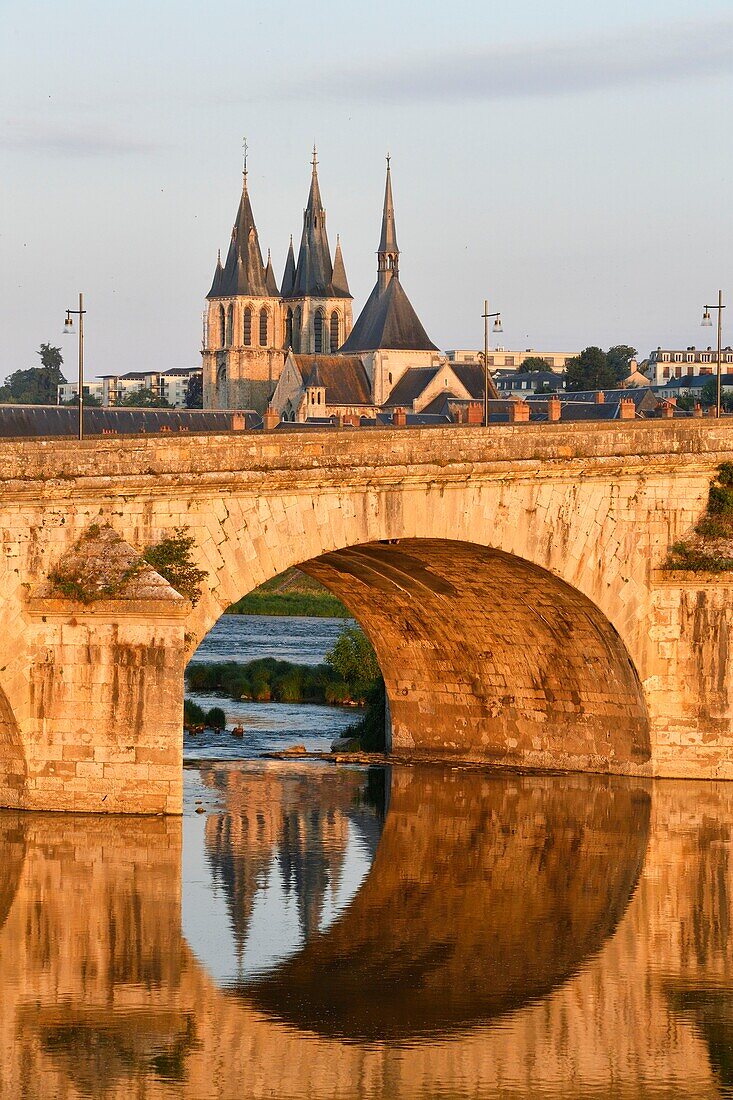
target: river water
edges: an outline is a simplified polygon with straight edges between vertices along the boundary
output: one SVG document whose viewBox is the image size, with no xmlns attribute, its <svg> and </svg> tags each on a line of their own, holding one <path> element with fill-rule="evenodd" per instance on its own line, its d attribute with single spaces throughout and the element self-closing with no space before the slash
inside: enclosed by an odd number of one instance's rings
<svg viewBox="0 0 733 1100">
<path fill-rule="evenodd" d="M 452 767 L 364 767 L 252 759 L 199 760 L 186 766 L 183 819 L 0 813 L 0 1098 L 214 1100 L 275 1097 L 284 1100 L 502 1100 L 506 1099 L 733 1097 L 733 784 L 500 774 Z"/>
</svg>

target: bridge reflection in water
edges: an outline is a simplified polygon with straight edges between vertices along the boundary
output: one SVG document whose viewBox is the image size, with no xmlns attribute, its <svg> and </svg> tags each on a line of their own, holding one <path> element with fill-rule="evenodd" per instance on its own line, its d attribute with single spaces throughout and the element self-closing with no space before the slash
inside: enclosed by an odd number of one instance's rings
<svg viewBox="0 0 733 1100">
<path fill-rule="evenodd" d="M 209 804 L 206 818 L 192 816 L 182 872 L 180 820 L 0 813 L 0 1097 L 424 1097 L 721 1095 L 733 1081 L 733 931 L 732 880 L 733 786 L 713 783 L 656 783 L 588 777 L 524 777 L 432 768 L 360 771 L 288 764 L 245 768 L 210 765 L 188 778 L 192 792 Z M 190 941 L 182 933 L 181 902 L 196 877 L 206 877 L 212 920 L 186 920 Z M 205 962 L 217 940 L 217 912 L 231 933 L 227 980 L 216 982 Z M 255 925 L 270 921 L 271 940 L 267 959 L 253 948 Z M 275 919 L 275 906 L 291 910 L 292 928 Z"/>
</svg>

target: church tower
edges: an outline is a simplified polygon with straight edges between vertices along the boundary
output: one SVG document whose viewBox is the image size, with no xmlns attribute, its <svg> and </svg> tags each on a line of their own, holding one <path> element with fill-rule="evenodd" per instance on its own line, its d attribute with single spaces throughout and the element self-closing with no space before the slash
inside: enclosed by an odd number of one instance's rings
<svg viewBox="0 0 733 1100">
<path fill-rule="evenodd" d="M 203 356 L 204 408 L 247 408 L 264 412 L 283 365 L 283 322 L 280 296 L 269 253 L 266 266 L 263 261 L 248 191 L 247 166 L 245 157 L 242 193 L 226 260 L 223 266 L 219 253 L 205 313 Z"/>
<path fill-rule="evenodd" d="M 402 375 L 411 367 L 432 367 L 442 362 L 437 348 L 430 340 L 401 283 L 399 275 L 399 249 L 397 244 L 390 162 L 388 155 L 381 232 L 378 253 L 377 281 L 349 336 L 341 348 L 344 355 L 357 354 L 361 356 L 369 376 L 374 402 L 378 405 L 385 403 Z"/>
<path fill-rule="evenodd" d="M 349 335 L 352 325 L 352 302 L 339 239 L 332 264 L 326 229 L 326 213 L 322 203 L 318 179 L 316 150 L 314 146 L 310 190 L 304 216 L 300 247 L 296 264 L 291 240 L 281 289 L 285 347 L 302 354 L 329 354 L 337 351 Z"/>
</svg>

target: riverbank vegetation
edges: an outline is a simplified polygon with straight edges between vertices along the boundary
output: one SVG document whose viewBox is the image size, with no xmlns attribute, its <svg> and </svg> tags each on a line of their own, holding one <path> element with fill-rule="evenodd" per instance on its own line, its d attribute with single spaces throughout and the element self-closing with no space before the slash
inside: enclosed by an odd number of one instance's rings
<svg viewBox="0 0 733 1100">
<path fill-rule="evenodd" d="M 244 614 L 274 616 L 293 616 L 347 618 L 351 615 L 341 601 L 316 580 L 293 567 L 266 582 L 227 608 L 227 614 Z"/>
<path fill-rule="evenodd" d="M 706 511 L 689 537 L 672 545 L 666 563 L 666 569 L 718 573 L 733 570 L 733 462 L 724 462 L 718 468 L 716 477 L 710 487 Z"/>
<path fill-rule="evenodd" d="M 364 707 L 362 717 L 346 731 L 346 735 L 358 738 L 362 748 L 369 751 L 380 751 L 385 745 L 385 692 L 383 679 L 371 644 L 359 627 L 345 627 L 332 649 L 327 653 L 325 663 L 313 667 L 267 657 L 247 662 L 190 663 L 186 672 L 186 689 L 192 693 L 218 693 L 238 701 L 350 705 Z M 206 713 L 194 701 L 186 700 L 184 715 L 187 725 L 214 725 L 210 712 Z"/>
</svg>

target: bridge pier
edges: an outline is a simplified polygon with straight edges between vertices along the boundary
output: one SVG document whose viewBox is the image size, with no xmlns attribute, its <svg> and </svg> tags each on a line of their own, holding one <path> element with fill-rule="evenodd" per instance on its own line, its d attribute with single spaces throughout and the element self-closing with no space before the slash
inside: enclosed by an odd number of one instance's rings
<svg viewBox="0 0 733 1100">
<path fill-rule="evenodd" d="M 23 774 L 14 803 L 22 808 L 114 813 L 180 813 L 182 808 L 182 711 L 185 658 L 184 619 L 191 606 L 177 596 L 176 600 L 108 600 L 87 606 L 61 599 L 32 599 L 29 614 L 31 638 L 26 717 L 20 724 L 25 754 Z"/>
</svg>

